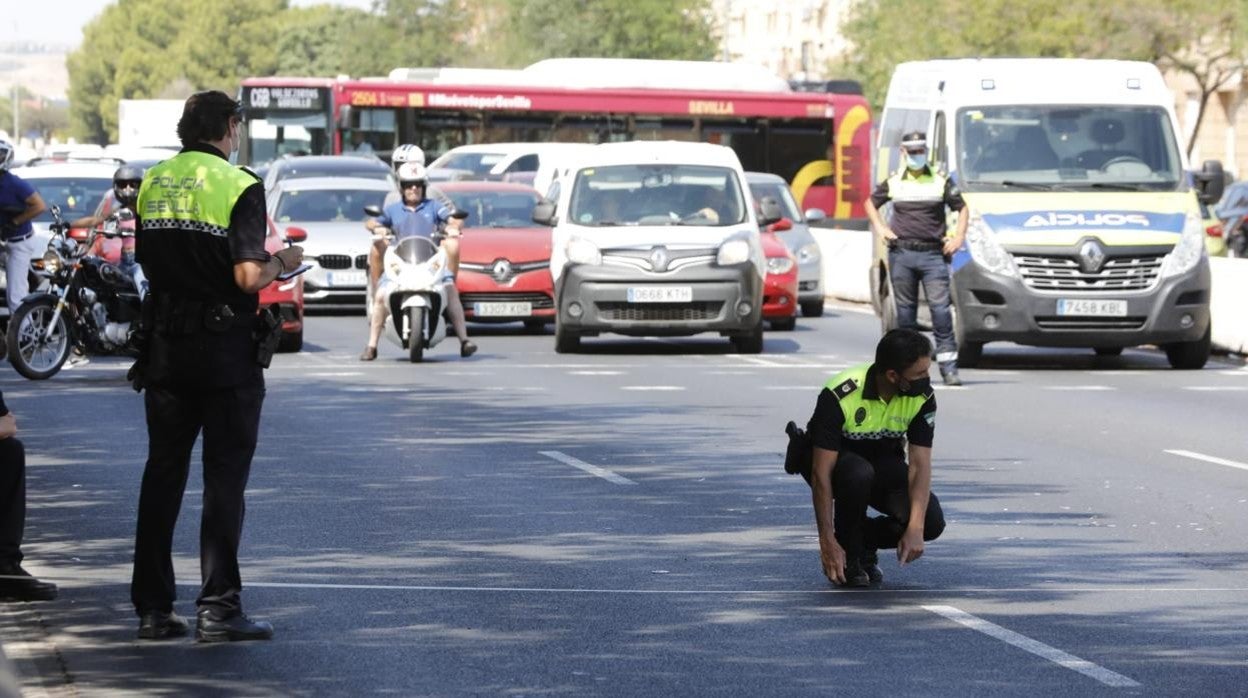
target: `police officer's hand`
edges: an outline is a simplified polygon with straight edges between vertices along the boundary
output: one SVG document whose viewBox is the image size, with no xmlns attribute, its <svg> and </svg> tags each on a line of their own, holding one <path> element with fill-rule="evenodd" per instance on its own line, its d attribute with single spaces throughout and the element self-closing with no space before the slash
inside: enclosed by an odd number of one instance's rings
<svg viewBox="0 0 1248 698">
<path fill-rule="evenodd" d="M 897 236 L 893 230 L 889 226 L 885 225 L 880 230 L 882 236 L 885 241 L 889 241 L 896 240 Z"/>
<path fill-rule="evenodd" d="M 946 238 L 943 247 L 943 254 L 947 256 L 952 255 L 959 249 L 962 247 L 963 241 L 961 238 Z"/>
<path fill-rule="evenodd" d="M 843 585 L 846 581 L 844 570 L 846 561 L 846 553 L 833 536 L 820 536 L 820 542 L 821 562 L 824 574 L 831 582 Z"/>
<path fill-rule="evenodd" d="M 920 558 L 924 551 L 924 543 L 922 531 L 908 528 L 898 542 L 897 555 L 900 564 L 904 565 Z"/>
<path fill-rule="evenodd" d="M 283 268 L 283 273 L 294 270 L 302 263 L 303 257 L 303 248 L 297 245 L 293 245 L 280 250 L 273 255 L 281 261 Z"/>
</svg>

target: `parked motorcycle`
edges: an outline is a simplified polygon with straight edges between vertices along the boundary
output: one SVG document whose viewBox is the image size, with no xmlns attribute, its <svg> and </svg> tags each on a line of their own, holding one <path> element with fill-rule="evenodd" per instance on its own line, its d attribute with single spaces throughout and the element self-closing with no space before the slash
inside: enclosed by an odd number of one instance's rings
<svg viewBox="0 0 1248 698">
<path fill-rule="evenodd" d="M 447 322 L 443 315 L 453 278 L 450 272 L 446 253 L 431 239 L 418 236 L 404 238 L 389 246 L 383 257 L 383 274 L 381 288 L 387 292 L 386 303 L 390 316 L 385 331 L 386 337 L 408 351 L 410 362 L 415 363 L 422 361 L 424 350 L 433 348 L 447 336 Z M 381 215 L 381 208 L 369 206 L 364 209 L 369 216 L 376 217 Z M 371 316 L 374 293 L 370 286 L 368 308 Z M 462 219 L 467 217 L 467 212 L 455 211 L 451 216 Z M 435 235 L 435 240 L 444 237 L 444 230 L 439 230 Z"/>
<path fill-rule="evenodd" d="M 47 379 L 59 372 L 73 349 L 96 355 L 138 355 L 133 340 L 146 285 L 139 274 L 133 274 L 90 253 L 98 236 L 110 237 L 133 236 L 134 232 L 122 229 L 124 214 L 111 216 L 100 230 L 89 231 L 81 242 L 69 236 L 69 227 L 62 217 L 60 206 L 50 208 L 53 218 L 52 235 L 43 258 L 31 261 L 33 272 L 47 280 L 46 290 L 28 295 L 11 316 L 7 332 L 8 358 L 18 373 L 31 380 Z"/>
</svg>

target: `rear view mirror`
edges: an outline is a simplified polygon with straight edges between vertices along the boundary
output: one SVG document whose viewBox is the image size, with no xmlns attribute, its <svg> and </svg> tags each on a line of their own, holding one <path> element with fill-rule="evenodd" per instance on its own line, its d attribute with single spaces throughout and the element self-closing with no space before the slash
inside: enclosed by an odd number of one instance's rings
<svg viewBox="0 0 1248 698">
<path fill-rule="evenodd" d="M 303 243 L 307 238 L 307 232 L 302 228 L 293 226 L 286 228 L 286 233 L 285 240 L 290 243 Z"/>
<path fill-rule="evenodd" d="M 1217 160 L 1208 160 L 1204 162 L 1201 172 L 1194 173 L 1195 188 L 1200 201 L 1206 204 L 1214 204 L 1221 199 L 1225 189 L 1225 179 L 1221 162 Z"/>
<path fill-rule="evenodd" d="M 819 208 L 809 208 L 804 213 L 804 218 L 807 223 L 817 223 L 826 219 L 827 215 L 825 211 Z"/>
<path fill-rule="evenodd" d="M 763 197 L 759 203 L 759 222 L 760 226 L 768 226 L 776 223 L 783 218 L 782 210 L 778 201 L 771 197 Z"/>
<path fill-rule="evenodd" d="M 379 206 L 373 205 L 369 205 L 364 207 L 364 211 L 366 215 L 376 218 L 382 216 L 382 210 Z"/>
<path fill-rule="evenodd" d="M 544 199 L 534 206 L 531 218 L 534 223 L 545 226 L 553 226 L 555 221 L 556 205 L 554 202 Z"/>
<path fill-rule="evenodd" d="M 469 218 L 469 212 L 461 209 L 455 208 L 450 214 L 450 218 L 459 220 L 463 220 Z"/>
</svg>

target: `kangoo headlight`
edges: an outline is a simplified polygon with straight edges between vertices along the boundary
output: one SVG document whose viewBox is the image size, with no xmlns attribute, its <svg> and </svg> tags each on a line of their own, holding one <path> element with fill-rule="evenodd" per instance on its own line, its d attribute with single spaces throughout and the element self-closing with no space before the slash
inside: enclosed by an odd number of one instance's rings
<svg viewBox="0 0 1248 698">
<path fill-rule="evenodd" d="M 717 256 L 717 264 L 721 266 L 726 266 L 740 264 L 747 262 L 750 258 L 750 247 L 748 241 L 744 239 L 735 239 L 727 241 L 719 248 Z"/>
</svg>

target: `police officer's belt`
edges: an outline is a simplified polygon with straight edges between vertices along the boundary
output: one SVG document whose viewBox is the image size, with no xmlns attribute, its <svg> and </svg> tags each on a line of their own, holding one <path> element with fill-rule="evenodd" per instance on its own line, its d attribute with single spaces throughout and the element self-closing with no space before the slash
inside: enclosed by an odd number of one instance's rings
<svg viewBox="0 0 1248 698">
<path fill-rule="evenodd" d="M 923 252 L 940 251 L 943 249 L 943 243 L 939 241 L 904 239 L 898 239 L 891 241 L 891 246 L 906 250 Z"/>
<path fill-rule="evenodd" d="M 156 296 L 155 311 L 156 331 L 167 334 L 192 334 L 205 330 L 216 332 L 223 332 L 233 328 L 241 327 L 254 328 L 256 323 L 256 316 L 254 312 L 226 304 L 164 295 Z"/>
</svg>

